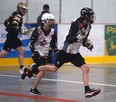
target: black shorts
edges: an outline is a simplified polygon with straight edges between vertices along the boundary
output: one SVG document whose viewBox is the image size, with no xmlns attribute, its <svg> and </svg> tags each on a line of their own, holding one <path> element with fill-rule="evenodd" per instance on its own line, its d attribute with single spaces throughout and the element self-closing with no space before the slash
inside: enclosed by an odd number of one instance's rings
<svg viewBox="0 0 116 102">
<path fill-rule="evenodd" d="M 77 67 L 79 67 L 83 65 L 84 64 L 86 64 L 84 59 L 81 55 L 80 53 L 74 54 L 70 54 L 65 52 L 61 50 L 60 51 L 56 59 L 55 64 L 56 67 L 60 68 L 64 63 L 69 62 L 70 62 Z"/>
<path fill-rule="evenodd" d="M 16 38 L 7 37 L 7 38 L 4 44 L 3 49 L 4 50 L 8 51 L 9 52 L 12 48 L 15 49 L 23 45 L 22 44 L 22 43 L 19 38 L 15 37 Z"/>
</svg>

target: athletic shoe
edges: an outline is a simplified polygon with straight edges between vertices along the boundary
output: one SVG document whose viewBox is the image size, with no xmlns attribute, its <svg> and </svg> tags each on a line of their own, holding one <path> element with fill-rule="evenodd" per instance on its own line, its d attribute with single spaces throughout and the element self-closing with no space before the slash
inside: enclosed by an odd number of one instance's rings
<svg viewBox="0 0 116 102">
<path fill-rule="evenodd" d="M 28 73 L 28 68 L 24 68 L 24 70 L 21 76 L 21 79 L 24 80 Z"/>
<path fill-rule="evenodd" d="M 86 92 L 85 93 L 85 97 L 88 98 L 95 96 L 99 94 L 101 90 L 99 89 L 91 89 L 90 91 Z"/>
<path fill-rule="evenodd" d="M 41 94 L 38 89 L 34 88 L 34 89 L 31 88 L 29 93 L 35 95 L 41 95 Z"/>
<path fill-rule="evenodd" d="M 20 70 L 20 74 L 22 75 L 24 71 L 25 68 L 29 68 L 26 66 L 22 67 Z"/>
</svg>

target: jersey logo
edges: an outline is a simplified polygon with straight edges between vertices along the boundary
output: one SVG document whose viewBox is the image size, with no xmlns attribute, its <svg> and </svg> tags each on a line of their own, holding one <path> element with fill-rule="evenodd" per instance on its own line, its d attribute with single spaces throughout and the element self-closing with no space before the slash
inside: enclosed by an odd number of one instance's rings
<svg viewBox="0 0 116 102">
<path fill-rule="evenodd" d="M 47 43 L 47 41 L 45 40 L 41 41 L 40 42 L 40 46 L 45 46 Z"/>
</svg>

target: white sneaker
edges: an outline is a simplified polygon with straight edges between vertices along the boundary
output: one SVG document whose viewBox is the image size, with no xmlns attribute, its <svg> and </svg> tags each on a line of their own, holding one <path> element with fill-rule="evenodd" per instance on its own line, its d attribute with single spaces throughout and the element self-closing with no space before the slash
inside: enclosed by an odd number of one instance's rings
<svg viewBox="0 0 116 102">
<path fill-rule="evenodd" d="M 88 98 L 95 96 L 99 94 L 101 90 L 99 89 L 91 89 L 91 90 L 85 93 L 85 97 Z"/>
<path fill-rule="evenodd" d="M 22 74 L 23 74 L 25 68 L 29 68 L 26 66 L 25 66 L 21 68 L 19 73 Z"/>
</svg>

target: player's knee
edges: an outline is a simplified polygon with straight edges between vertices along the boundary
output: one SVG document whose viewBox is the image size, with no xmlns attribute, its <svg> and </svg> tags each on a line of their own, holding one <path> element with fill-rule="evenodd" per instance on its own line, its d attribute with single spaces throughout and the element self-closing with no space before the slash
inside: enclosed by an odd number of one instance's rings
<svg viewBox="0 0 116 102">
<path fill-rule="evenodd" d="M 85 63 L 82 67 L 81 65 L 81 69 L 82 69 L 84 73 L 89 73 L 89 68 Z"/>
<path fill-rule="evenodd" d="M 84 69 L 84 72 L 89 73 L 89 67 L 86 65 Z"/>
<path fill-rule="evenodd" d="M 23 47 L 19 47 L 18 49 L 17 47 L 17 50 L 20 56 L 21 54 L 23 57 L 24 53 L 24 48 Z"/>
<path fill-rule="evenodd" d="M 19 56 L 24 56 L 24 52 L 19 52 Z"/>
<path fill-rule="evenodd" d="M 45 73 L 45 71 L 41 71 L 38 73 L 41 73 L 43 76 Z"/>
<path fill-rule="evenodd" d="M 51 70 L 52 72 L 56 72 L 57 71 L 57 67 L 52 67 Z"/>
</svg>

